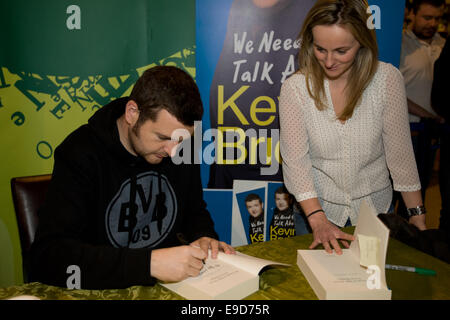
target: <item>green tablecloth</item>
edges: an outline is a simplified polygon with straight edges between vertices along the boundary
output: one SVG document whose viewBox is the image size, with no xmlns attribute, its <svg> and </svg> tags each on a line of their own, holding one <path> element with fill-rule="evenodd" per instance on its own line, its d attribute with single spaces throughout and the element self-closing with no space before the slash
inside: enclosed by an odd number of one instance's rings
<svg viewBox="0 0 450 320">
<path fill-rule="evenodd" d="M 296 262 L 297 256 L 297 249 L 307 249 L 312 241 L 312 234 L 290 238 L 249 245 L 237 248 L 240 252 L 262 258 L 290 264 L 290 267 L 272 268 L 263 272 L 260 278 L 260 290 L 245 298 L 252 300 L 280 299 L 291 300 L 318 299 L 297 266 Z M 386 270 L 386 277 L 387 283 L 392 292 L 392 299 L 450 299 L 450 265 L 405 245 L 393 239 L 390 239 L 387 256 L 387 263 L 420 267 L 432 269 L 437 272 L 437 276 L 426 276 L 408 272 Z M 126 289 L 106 290 L 73 290 L 45 285 L 40 283 L 30 283 L 19 286 L 14 286 L 6 288 L 0 288 L 0 300 L 21 295 L 32 295 L 42 299 L 61 299 L 65 300 L 86 299 L 124 299 L 128 300 L 151 299 L 181 299 L 183 298 L 158 284 L 153 287 L 135 286 Z"/>
</svg>

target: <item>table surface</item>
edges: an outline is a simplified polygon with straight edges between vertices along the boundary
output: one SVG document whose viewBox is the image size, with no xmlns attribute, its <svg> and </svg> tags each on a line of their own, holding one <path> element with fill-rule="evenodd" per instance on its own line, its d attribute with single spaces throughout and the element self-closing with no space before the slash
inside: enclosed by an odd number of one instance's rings
<svg viewBox="0 0 450 320">
<path fill-rule="evenodd" d="M 312 241 L 312 234 L 248 245 L 236 248 L 240 252 L 262 258 L 290 264 L 290 267 L 270 268 L 262 273 L 260 279 L 260 290 L 245 298 L 251 300 L 316 300 L 316 296 L 296 264 L 298 249 L 307 249 Z M 407 246 L 396 240 L 391 238 L 389 242 L 386 263 L 392 264 L 421 267 L 436 270 L 437 276 L 426 276 L 410 272 L 386 270 L 386 279 L 388 286 L 392 291 L 392 299 L 410 300 L 419 299 L 423 300 L 432 299 L 445 300 L 450 299 L 450 265 L 440 260 Z M 0 299 L 5 299 L 21 295 L 32 295 L 42 299 L 76 300 L 81 299 L 147 300 L 156 299 L 166 300 L 183 298 L 158 284 L 154 286 L 135 286 L 124 289 L 104 290 L 73 290 L 46 285 L 39 283 L 28 283 L 18 286 L 13 286 L 5 288 L 0 288 Z M 354 231 L 351 227 L 347 232 Z"/>
</svg>

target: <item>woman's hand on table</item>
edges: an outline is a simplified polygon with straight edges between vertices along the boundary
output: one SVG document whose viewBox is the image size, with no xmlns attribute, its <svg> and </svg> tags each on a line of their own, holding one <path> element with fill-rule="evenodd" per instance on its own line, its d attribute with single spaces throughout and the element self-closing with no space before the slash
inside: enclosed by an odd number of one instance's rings
<svg viewBox="0 0 450 320">
<path fill-rule="evenodd" d="M 308 219 L 309 222 L 313 231 L 313 235 L 314 239 L 312 243 L 309 248 L 314 249 L 317 245 L 322 244 L 324 248 L 328 253 L 332 253 L 334 249 L 338 255 L 342 254 L 342 250 L 339 244 L 339 240 L 345 248 L 349 248 L 349 243 L 346 241 L 354 241 L 354 236 L 346 233 L 342 231 L 335 225 L 328 220 L 323 212 L 319 213 L 315 214 Z"/>
</svg>

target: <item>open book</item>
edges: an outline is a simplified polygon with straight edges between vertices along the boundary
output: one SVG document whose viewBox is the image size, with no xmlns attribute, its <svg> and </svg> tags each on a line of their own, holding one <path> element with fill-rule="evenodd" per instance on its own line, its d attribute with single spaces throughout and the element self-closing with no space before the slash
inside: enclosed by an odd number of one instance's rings
<svg viewBox="0 0 450 320">
<path fill-rule="evenodd" d="M 364 200 L 361 205 L 358 221 L 355 231 L 355 239 L 349 249 L 343 249 L 343 254 L 339 256 L 334 252 L 330 255 L 324 250 L 298 250 L 297 257 L 297 264 L 319 299 L 336 300 L 346 299 L 357 300 L 365 300 L 374 299 L 378 300 L 391 299 L 391 291 L 387 287 L 385 277 L 385 261 L 389 236 L 389 229 L 378 219 L 373 207 L 372 209 Z"/>
<path fill-rule="evenodd" d="M 163 286 L 188 299 L 195 300 L 236 300 L 241 299 L 255 292 L 259 289 L 259 273 L 265 267 L 271 265 L 288 265 L 246 255 L 239 252 L 235 254 L 227 254 L 219 252 L 217 259 L 207 258 L 199 276 L 188 278 L 180 282 L 172 283 L 159 283 Z"/>
</svg>

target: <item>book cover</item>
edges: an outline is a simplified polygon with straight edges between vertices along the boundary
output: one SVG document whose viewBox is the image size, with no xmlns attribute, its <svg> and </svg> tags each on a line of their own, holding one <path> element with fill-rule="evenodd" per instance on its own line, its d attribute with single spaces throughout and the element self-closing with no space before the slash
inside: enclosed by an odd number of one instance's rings
<svg viewBox="0 0 450 320">
<path fill-rule="evenodd" d="M 297 206 L 296 205 L 296 201 L 293 195 L 289 193 L 284 184 L 280 182 L 268 182 L 267 189 L 268 193 L 267 200 L 267 208 L 266 240 L 275 240 L 296 236 L 296 222 L 295 215 L 300 214 Z"/>
<path fill-rule="evenodd" d="M 267 216 L 267 204 L 266 200 L 267 196 L 267 182 L 263 181 L 234 180 L 233 187 L 233 199 L 232 222 L 231 246 L 237 246 L 266 241 L 266 235 L 265 235 Z"/>
<path fill-rule="evenodd" d="M 236 246 L 291 237 L 296 235 L 305 233 L 304 228 L 305 222 L 292 194 L 290 194 L 283 183 L 279 182 L 242 180 L 234 180 L 233 185 L 232 229 L 231 245 Z"/>
</svg>

